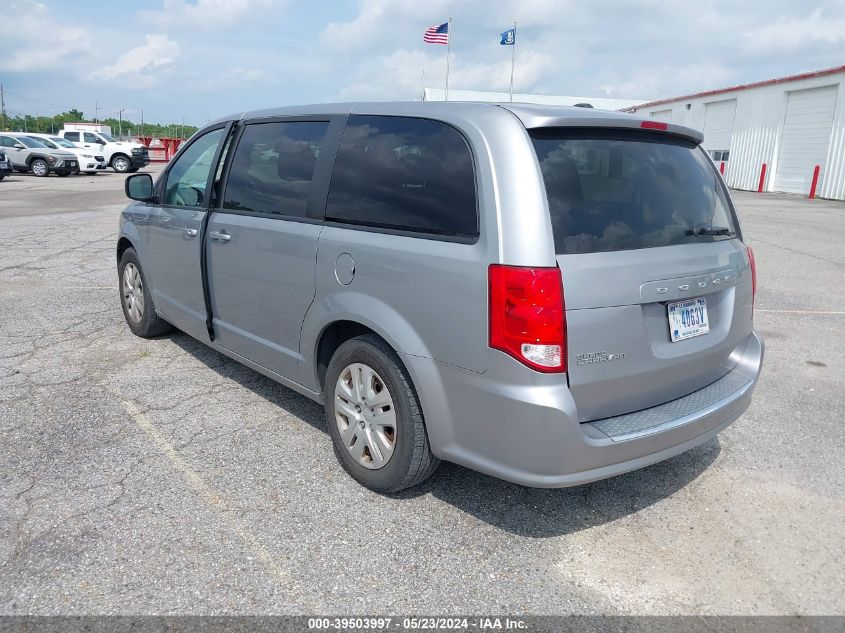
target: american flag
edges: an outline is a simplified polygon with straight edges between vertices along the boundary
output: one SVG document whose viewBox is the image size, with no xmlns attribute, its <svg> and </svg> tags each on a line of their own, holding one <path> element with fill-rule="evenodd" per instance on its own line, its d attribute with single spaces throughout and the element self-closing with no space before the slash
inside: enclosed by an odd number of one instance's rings
<svg viewBox="0 0 845 633">
<path fill-rule="evenodd" d="M 423 40 L 427 43 L 448 45 L 448 22 L 429 27 L 425 32 Z"/>
</svg>

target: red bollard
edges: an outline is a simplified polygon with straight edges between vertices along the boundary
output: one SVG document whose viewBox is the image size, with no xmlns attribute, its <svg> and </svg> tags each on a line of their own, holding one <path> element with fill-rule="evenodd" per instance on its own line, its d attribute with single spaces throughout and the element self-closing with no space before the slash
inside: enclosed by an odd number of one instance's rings
<svg viewBox="0 0 845 633">
<path fill-rule="evenodd" d="M 814 169 L 809 198 L 812 199 L 815 197 L 818 182 L 820 171 L 820 166 L 816 165 Z"/>
<path fill-rule="evenodd" d="M 720 174 L 724 176 L 725 170 L 725 163 L 723 160 L 720 164 Z"/>
<path fill-rule="evenodd" d="M 758 192 L 763 192 L 764 185 L 767 167 L 767 163 L 763 163 L 762 165 L 759 182 L 758 187 Z"/>
</svg>

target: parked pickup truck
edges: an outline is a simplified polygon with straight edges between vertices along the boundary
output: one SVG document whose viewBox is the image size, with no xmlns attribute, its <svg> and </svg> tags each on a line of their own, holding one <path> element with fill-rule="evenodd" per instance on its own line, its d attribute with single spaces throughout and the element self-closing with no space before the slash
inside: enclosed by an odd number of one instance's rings
<svg viewBox="0 0 845 633">
<path fill-rule="evenodd" d="M 143 144 L 117 141 L 108 132 L 72 130 L 65 128 L 58 134 L 63 138 L 80 146 L 91 149 L 95 149 L 98 155 L 104 156 L 106 163 L 111 166 L 114 171 L 119 173 L 134 172 L 150 163 L 148 150 Z"/>
</svg>

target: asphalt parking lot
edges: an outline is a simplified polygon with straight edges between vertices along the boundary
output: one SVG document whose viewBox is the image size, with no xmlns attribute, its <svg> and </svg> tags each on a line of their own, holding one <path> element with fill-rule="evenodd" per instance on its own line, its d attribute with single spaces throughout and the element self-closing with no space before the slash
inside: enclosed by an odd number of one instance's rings
<svg viewBox="0 0 845 633">
<path fill-rule="evenodd" d="M 419 488 L 394 498 L 375 495 L 353 482 L 335 462 L 321 407 L 178 333 L 154 341 L 135 338 L 125 325 L 119 305 L 114 252 L 118 215 L 123 205 L 123 177 L 110 172 L 92 177 L 42 178 L 14 175 L 0 184 L 0 614 L 222 613 L 825 614 L 845 614 L 845 290 L 845 203 L 772 195 L 735 193 L 747 240 L 756 250 L 759 288 L 755 321 L 768 346 L 764 373 L 749 412 L 714 440 L 666 462 L 616 478 L 571 489 L 533 491 L 447 464 Z"/>
</svg>

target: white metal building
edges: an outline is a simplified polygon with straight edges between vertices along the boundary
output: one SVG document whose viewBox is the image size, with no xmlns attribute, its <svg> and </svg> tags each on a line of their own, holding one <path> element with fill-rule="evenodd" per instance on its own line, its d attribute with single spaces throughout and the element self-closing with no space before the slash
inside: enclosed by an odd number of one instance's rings
<svg viewBox="0 0 845 633">
<path fill-rule="evenodd" d="M 727 184 L 732 188 L 809 195 L 818 165 L 816 196 L 845 200 L 845 66 L 828 69 L 642 104 L 624 110 L 648 115 L 657 120 L 689 126 L 704 131 L 703 145 L 723 171 Z"/>
<path fill-rule="evenodd" d="M 643 99 L 619 99 L 603 97 L 584 97 L 513 93 L 513 102 L 552 105 L 573 105 L 585 103 L 589 103 L 593 108 L 607 110 L 619 110 L 643 103 Z M 509 101 L 511 95 L 507 92 L 496 92 L 457 90 L 449 89 L 449 101 L 466 101 L 504 103 Z M 423 101 L 443 101 L 445 97 L 445 88 L 425 88 L 423 94 Z"/>
</svg>

